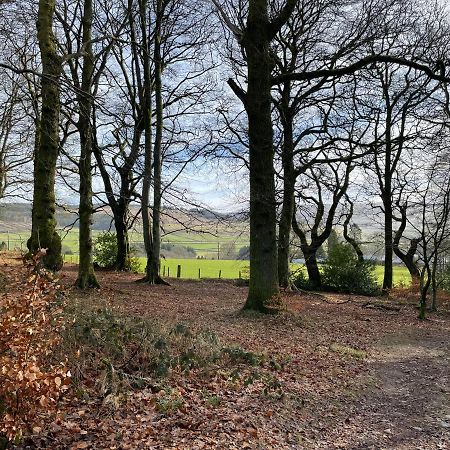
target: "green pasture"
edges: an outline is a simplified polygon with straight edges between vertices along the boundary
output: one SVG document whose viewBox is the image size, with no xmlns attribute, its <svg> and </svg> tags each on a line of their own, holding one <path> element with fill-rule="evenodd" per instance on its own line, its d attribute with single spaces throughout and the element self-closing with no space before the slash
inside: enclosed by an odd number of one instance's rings
<svg viewBox="0 0 450 450">
<path fill-rule="evenodd" d="M 248 277 L 249 262 L 240 260 L 227 260 L 217 259 L 217 247 L 229 243 L 234 243 L 236 250 L 248 243 L 243 235 L 238 237 L 222 234 L 220 239 L 209 234 L 195 235 L 183 232 L 168 235 L 162 242 L 193 247 L 199 256 L 203 256 L 208 259 L 162 259 L 161 264 L 162 273 L 166 276 L 175 277 L 177 273 L 177 266 L 181 264 L 181 278 L 188 279 L 198 279 L 200 269 L 200 278 L 219 278 L 219 272 L 222 279 L 238 279 L 241 272 L 242 279 Z M 63 241 L 63 252 L 70 253 L 65 255 L 65 261 L 73 263 L 78 263 L 78 230 L 72 230 L 66 233 L 61 233 Z M 10 233 L 0 233 L 0 242 L 9 243 L 9 250 L 26 250 L 26 242 L 29 236 L 29 232 Z M 394 266 L 394 284 L 410 285 L 410 278 L 407 268 L 403 266 Z M 383 265 L 378 265 L 375 269 L 376 276 L 381 285 L 383 277 Z M 142 241 L 142 235 L 136 232 L 130 234 L 131 244 Z M 142 272 L 144 270 L 146 262 L 144 258 L 139 258 Z M 101 232 L 93 231 L 94 238 Z M 297 265 L 293 269 L 301 267 Z"/>
<path fill-rule="evenodd" d="M 195 259 L 163 259 L 161 262 L 161 272 L 163 276 L 176 277 L 178 266 L 181 266 L 181 278 L 189 279 L 208 278 L 219 278 L 229 279 L 248 278 L 249 266 L 249 261 L 241 260 L 217 260 Z M 145 269 L 146 261 L 144 258 L 140 258 L 142 271 Z"/>
<path fill-rule="evenodd" d="M 202 256 L 209 259 L 214 257 L 217 258 L 217 253 L 222 251 L 223 247 L 228 244 L 232 244 L 237 252 L 242 247 L 248 245 L 248 238 L 244 235 L 233 235 L 221 232 L 220 236 L 214 236 L 210 233 L 198 234 L 194 234 L 183 231 L 181 231 L 165 236 L 162 241 L 163 244 L 170 244 L 193 248 L 198 256 Z M 11 233 L 0 233 L 0 243 L 4 241 L 9 250 L 25 250 L 27 241 L 29 237 L 30 232 Z M 79 246 L 78 241 L 79 235 L 78 230 L 71 230 L 67 232 L 60 232 L 62 240 L 63 253 L 77 253 Z M 143 237 L 141 233 L 137 232 L 130 232 L 129 237 L 131 246 L 143 243 Z M 95 239 L 102 231 L 93 230 L 93 238 Z"/>
<path fill-rule="evenodd" d="M 161 272 L 163 276 L 173 278 L 177 276 L 177 269 L 179 264 L 181 267 L 181 279 L 198 279 L 200 269 L 200 279 L 209 279 L 218 278 L 229 279 L 248 278 L 249 268 L 249 261 L 245 260 L 219 260 L 197 259 L 161 259 Z M 396 265 L 394 268 L 394 285 L 409 285 L 411 281 L 409 273 L 406 267 Z M 383 278 L 383 266 L 378 264 L 375 268 L 375 275 L 381 285 Z M 78 255 L 65 255 L 65 261 L 71 263 L 78 263 Z M 144 272 L 146 263 L 146 258 L 138 258 L 140 265 L 141 271 Z M 291 269 L 296 270 L 304 267 L 295 263 Z"/>
<path fill-rule="evenodd" d="M 221 278 L 227 279 L 238 279 L 240 273 L 242 278 L 248 278 L 249 268 L 249 261 L 243 260 L 217 260 L 195 259 L 163 259 L 161 262 L 161 273 L 171 277 L 176 277 L 178 264 L 181 266 L 181 278 L 188 279 L 194 279 L 199 278 L 199 269 L 200 271 L 200 278 L 219 278 L 219 271 Z M 411 281 L 409 273 L 406 267 L 400 266 L 394 266 L 394 285 L 409 285 Z M 382 265 L 377 265 L 375 269 L 375 274 L 380 284 L 382 283 L 384 269 Z M 143 272 L 146 264 L 145 258 L 139 258 Z M 302 265 L 294 264 L 291 270 L 296 270 L 301 269 Z"/>
<path fill-rule="evenodd" d="M 399 285 L 403 285 L 408 286 L 411 282 L 411 277 L 408 270 L 405 266 L 398 265 L 394 265 L 393 272 L 393 277 L 394 285 L 398 286 Z M 384 266 L 378 264 L 375 268 L 375 275 L 381 286 L 383 280 L 384 270 Z"/>
</svg>

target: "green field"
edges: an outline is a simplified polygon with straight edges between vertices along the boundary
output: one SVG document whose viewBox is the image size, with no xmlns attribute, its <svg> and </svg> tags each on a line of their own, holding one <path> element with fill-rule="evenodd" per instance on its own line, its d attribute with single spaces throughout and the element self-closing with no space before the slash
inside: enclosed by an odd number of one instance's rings
<svg viewBox="0 0 450 450">
<path fill-rule="evenodd" d="M 188 233 L 184 231 L 180 231 L 172 234 L 169 234 L 162 239 L 162 243 L 176 245 L 193 248 L 198 256 L 202 256 L 209 259 L 217 258 L 217 253 L 221 251 L 221 247 L 228 244 L 233 244 L 237 252 L 241 247 L 249 245 L 247 235 L 241 234 L 220 233 L 217 237 L 209 233 L 199 234 Z M 0 233 L 0 243 L 5 241 L 6 247 L 10 250 L 25 250 L 27 240 L 30 234 L 29 232 L 15 233 L 10 232 L 8 233 Z M 74 229 L 67 232 L 60 232 L 62 240 L 63 253 L 69 254 L 78 252 L 78 230 Z M 143 243 L 143 237 L 141 233 L 137 232 L 130 232 L 129 237 L 131 246 Z M 94 240 L 101 232 L 94 229 L 93 234 Z"/>
<path fill-rule="evenodd" d="M 393 272 L 393 277 L 394 285 L 399 286 L 397 285 L 402 285 L 409 286 L 411 282 L 411 277 L 407 268 L 403 266 L 398 265 L 394 265 Z M 383 279 L 384 267 L 381 265 L 377 265 L 375 269 L 375 274 L 380 284 L 382 284 Z"/>
<path fill-rule="evenodd" d="M 241 278 L 248 278 L 249 261 L 237 260 L 224 260 L 188 259 L 169 259 L 161 261 L 161 272 L 163 276 L 175 277 L 177 273 L 177 266 L 181 265 L 181 277 L 187 279 L 198 279 L 200 270 L 200 278 L 218 278 L 231 279 L 238 279 L 241 274 Z M 142 270 L 144 270 L 146 262 L 144 258 L 140 258 Z"/>
<path fill-rule="evenodd" d="M 200 278 L 219 278 L 219 271 L 221 278 L 226 279 L 238 279 L 240 273 L 243 278 L 248 277 L 249 262 L 240 260 L 225 260 L 211 259 L 217 256 L 217 245 L 233 242 L 237 249 L 247 244 L 244 235 L 237 238 L 221 235 L 220 240 L 208 234 L 192 236 L 185 232 L 168 235 L 163 241 L 175 244 L 192 246 L 199 256 L 203 256 L 208 259 L 162 259 L 161 264 L 161 271 L 164 276 L 176 277 L 177 266 L 181 264 L 181 278 L 188 279 L 198 279 L 200 269 Z M 73 230 L 62 234 L 63 242 L 63 252 L 75 254 L 66 254 L 64 259 L 68 262 L 77 263 L 78 259 L 76 255 L 78 251 L 78 230 Z M 9 250 L 25 250 L 29 232 L 21 233 L 0 233 L 0 242 L 9 243 Z M 394 284 L 410 285 L 410 278 L 407 268 L 402 266 L 394 266 Z M 375 270 L 377 278 L 381 284 L 383 277 L 383 266 L 378 265 Z M 141 241 L 142 237 L 139 233 L 130 233 L 131 243 Z M 141 265 L 142 272 L 146 263 L 145 258 L 139 258 Z M 94 231 L 94 238 L 101 232 Z"/>
<path fill-rule="evenodd" d="M 200 269 L 200 278 L 205 279 L 219 278 L 219 274 L 222 279 L 238 279 L 240 275 L 243 278 L 248 278 L 249 266 L 249 261 L 243 260 L 218 260 L 196 259 L 163 259 L 161 262 L 161 272 L 164 277 L 176 277 L 178 264 L 181 266 L 181 279 L 198 279 Z M 409 285 L 411 281 L 409 273 L 406 267 L 400 266 L 394 266 L 394 285 Z M 383 278 L 383 265 L 377 265 L 375 269 L 375 275 L 381 285 Z M 65 261 L 71 263 L 77 263 L 78 259 L 77 255 L 65 255 Z M 138 258 L 141 265 L 142 272 L 145 270 L 146 258 Z M 299 269 L 302 265 L 293 265 L 293 269 Z"/>
</svg>

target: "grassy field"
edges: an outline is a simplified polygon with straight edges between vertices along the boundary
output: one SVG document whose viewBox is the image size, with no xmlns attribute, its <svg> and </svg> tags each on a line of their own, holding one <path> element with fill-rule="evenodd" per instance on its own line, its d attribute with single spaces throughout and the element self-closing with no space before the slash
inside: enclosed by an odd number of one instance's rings
<svg viewBox="0 0 450 450">
<path fill-rule="evenodd" d="M 193 247 L 198 255 L 209 259 L 172 259 L 162 260 L 161 265 L 162 273 L 166 276 L 175 277 L 177 272 L 177 266 L 181 264 L 181 277 L 187 279 L 198 279 L 200 269 L 200 278 L 219 278 L 219 272 L 222 279 L 238 279 L 240 274 L 244 278 L 248 277 L 249 261 L 210 259 L 213 257 L 217 258 L 217 244 L 222 245 L 230 242 L 234 243 L 236 250 L 247 244 L 244 234 L 238 238 L 224 235 L 215 238 L 209 234 L 197 235 L 190 235 L 186 232 L 178 234 L 172 234 L 166 237 L 163 242 Z M 76 263 L 78 259 L 76 255 L 78 251 L 78 230 L 72 230 L 62 235 L 63 241 L 63 251 L 76 253 L 74 255 L 66 254 L 65 261 Z M 29 233 L 0 233 L 0 242 L 9 243 L 9 250 L 25 250 Z M 410 276 L 405 266 L 394 266 L 394 284 L 410 285 Z M 130 242 L 141 242 L 142 236 L 138 233 L 130 233 Z M 383 276 L 383 266 L 379 265 L 376 269 L 376 276 L 381 284 Z M 145 258 L 139 258 L 141 265 L 142 272 L 146 263 Z M 94 238 L 101 232 L 94 231 Z"/>
<path fill-rule="evenodd" d="M 238 279 L 240 275 L 243 278 L 248 278 L 249 261 L 237 260 L 232 260 L 180 259 L 169 259 L 161 261 L 161 273 L 166 276 L 175 277 L 177 273 L 177 266 L 181 265 L 181 278 L 194 279 L 199 278 L 199 270 L 200 272 L 200 278 L 218 278 L 231 279 Z M 144 260 L 140 263 L 143 270 L 145 267 L 146 261 Z"/>
<path fill-rule="evenodd" d="M 180 231 L 172 234 L 169 234 L 162 239 L 162 243 L 176 245 L 193 248 L 198 256 L 202 256 L 209 259 L 216 258 L 222 247 L 228 244 L 232 244 L 237 252 L 242 247 L 248 245 L 248 237 L 244 234 L 220 233 L 217 237 L 209 233 L 199 234 L 194 234 L 182 231 Z M 29 232 L 15 233 L 0 233 L 0 243 L 4 241 L 8 250 L 25 250 Z M 61 234 L 63 249 L 63 253 L 78 253 L 78 239 L 79 235 L 78 230 L 72 230 Z M 141 233 L 135 232 L 130 232 L 129 237 L 131 246 L 136 246 L 143 243 L 143 237 Z M 94 229 L 93 234 L 94 240 L 101 232 Z"/>
<path fill-rule="evenodd" d="M 200 269 L 200 278 L 204 279 L 211 278 L 218 278 L 229 279 L 248 278 L 249 265 L 249 261 L 243 260 L 218 260 L 196 259 L 163 259 L 161 262 L 161 273 L 167 277 L 176 277 L 178 264 L 181 266 L 181 278 L 186 279 L 198 279 Z M 394 285 L 409 285 L 411 280 L 407 268 L 402 266 L 394 266 Z M 375 275 L 381 285 L 383 278 L 383 265 L 377 265 L 375 269 Z M 65 261 L 71 263 L 77 263 L 79 258 L 75 255 L 65 255 Z M 143 272 L 145 268 L 146 262 L 146 258 L 138 258 Z M 302 265 L 294 265 L 293 269 L 298 269 Z"/>
</svg>

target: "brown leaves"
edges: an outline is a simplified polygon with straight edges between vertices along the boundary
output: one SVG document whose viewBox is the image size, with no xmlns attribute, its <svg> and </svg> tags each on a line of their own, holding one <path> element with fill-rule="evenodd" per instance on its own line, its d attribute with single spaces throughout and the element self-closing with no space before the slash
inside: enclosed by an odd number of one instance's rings
<svg viewBox="0 0 450 450">
<path fill-rule="evenodd" d="M 62 328 L 61 305 L 57 305 L 56 298 L 58 286 L 48 273 L 42 273 L 38 270 L 39 258 L 35 258 L 31 263 L 26 263 L 26 270 L 18 281 L 17 289 L 4 297 L 2 316 L 0 316 L 0 405 L 0 434 L 4 434 L 10 439 L 16 439 L 21 436 L 24 428 L 28 426 L 36 433 L 41 429 L 41 417 L 40 413 L 43 409 L 47 415 L 55 407 L 61 392 L 67 389 L 70 374 L 63 362 L 50 364 L 49 356 L 59 340 L 58 333 Z"/>
</svg>

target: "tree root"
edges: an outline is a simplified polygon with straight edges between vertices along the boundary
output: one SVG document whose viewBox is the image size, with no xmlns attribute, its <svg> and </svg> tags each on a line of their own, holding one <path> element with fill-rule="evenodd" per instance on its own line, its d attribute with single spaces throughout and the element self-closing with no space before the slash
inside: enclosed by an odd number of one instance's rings
<svg viewBox="0 0 450 450">
<path fill-rule="evenodd" d="M 362 305 L 360 305 L 364 308 L 377 309 L 389 311 L 400 312 L 401 308 L 396 306 L 388 305 L 380 303 L 367 302 Z"/>
<path fill-rule="evenodd" d="M 161 277 L 159 275 L 154 282 L 150 281 L 148 277 L 146 276 L 137 280 L 136 279 L 136 283 L 145 283 L 153 285 L 159 285 L 170 286 L 172 285 Z"/>
</svg>

